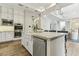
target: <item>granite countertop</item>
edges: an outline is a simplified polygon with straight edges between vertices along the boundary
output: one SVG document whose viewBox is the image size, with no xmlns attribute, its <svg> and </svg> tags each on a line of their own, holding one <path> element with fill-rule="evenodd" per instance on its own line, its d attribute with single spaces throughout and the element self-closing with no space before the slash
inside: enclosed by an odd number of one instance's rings
<svg viewBox="0 0 79 59">
<path fill-rule="evenodd" d="M 58 37 L 65 35 L 66 34 L 61 33 L 49 32 L 43 32 L 41 33 L 28 33 L 28 34 L 39 38 L 46 39 L 50 39 Z"/>
<path fill-rule="evenodd" d="M 0 26 L 0 32 L 5 32 L 14 31 L 14 26 Z"/>
</svg>

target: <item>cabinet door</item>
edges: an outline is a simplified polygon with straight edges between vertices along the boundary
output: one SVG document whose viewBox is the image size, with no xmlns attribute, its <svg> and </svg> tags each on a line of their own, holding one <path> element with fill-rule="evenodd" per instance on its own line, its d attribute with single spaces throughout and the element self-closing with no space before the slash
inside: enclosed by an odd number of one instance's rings
<svg viewBox="0 0 79 59">
<path fill-rule="evenodd" d="M 19 23 L 24 24 L 24 11 L 17 8 L 18 9 L 14 9 L 14 21 L 15 23 Z"/>
<path fill-rule="evenodd" d="M 28 41 L 26 37 L 25 33 L 24 32 L 22 38 L 21 42 L 22 40 L 22 44 L 28 51 Z"/>
<path fill-rule="evenodd" d="M 5 32 L 2 32 L 2 42 L 5 41 L 6 41 L 6 36 Z"/>
<path fill-rule="evenodd" d="M 14 39 L 14 32 L 6 32 L 6 41 L 10 41 Z"/>
<path fill-rule="evenodd" d="M 0 42 L 2 42 L 2 33 L 0 31 Z"/>
<path fill-rule="evenodd" d="M 23 46 L 25 47 L 25 35 L 23 31 L 22 40 L 21 41 Z"/>
<path fill-rule="evenodd" d="M 8 12 L 6 7 L 1 7 L 1 12 L 2 16 L 1 14 L 2 18 L 7 19 L 7 14 Z"/>
<path fill-rule="evenodd" d="M 29 40 L 28 43 L 29 41 L 28 47 L 29 51 L 31 54 L 32 56 L 33 54 L 33 40 Z"/>
<path fill-rule="evenodd" d="M 23 15 L 19 15 L 18 18 L 19 20 L 18 21 L 19 23 L 24 24 L 24 16 Z"/>
<path fill-rule="evenodd" d="M 25 34 L 26 35 L 22 34 L 24 35 L 22 41 L 23 46 L 32 54 L 33 54 L 33 42 L 31 38 L 31 35 Z"/>
<path fill-rule="evenodd" d="M 9 20 L 13 20 L 13 9 L 12 8 L 8 8 L 8 18 Z"/>
</svg>

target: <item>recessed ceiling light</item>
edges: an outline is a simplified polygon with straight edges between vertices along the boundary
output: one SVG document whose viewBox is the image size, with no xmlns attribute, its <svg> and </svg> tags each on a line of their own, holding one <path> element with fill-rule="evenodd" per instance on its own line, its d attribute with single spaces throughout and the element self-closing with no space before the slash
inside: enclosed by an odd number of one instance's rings
<svg viewBox="0 0 79 59">
<path fill-rule="evenodd" d="M 21 6 L 25 6 L 19 3 L 18 5 Z"/>
</svg>

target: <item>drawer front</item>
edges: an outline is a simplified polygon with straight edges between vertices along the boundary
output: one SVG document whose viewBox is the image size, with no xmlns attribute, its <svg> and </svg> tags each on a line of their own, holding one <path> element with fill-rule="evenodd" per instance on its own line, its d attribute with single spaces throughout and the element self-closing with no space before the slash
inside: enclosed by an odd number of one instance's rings
<svg viewBox="0 0 79 59">
<path fill-rule="evenodd" d="M 2 33 L 2 41 L 1 39 L 2 43 L 4 41 L 6 41 L 6 35 L 3 31 Z"/>
</svg>

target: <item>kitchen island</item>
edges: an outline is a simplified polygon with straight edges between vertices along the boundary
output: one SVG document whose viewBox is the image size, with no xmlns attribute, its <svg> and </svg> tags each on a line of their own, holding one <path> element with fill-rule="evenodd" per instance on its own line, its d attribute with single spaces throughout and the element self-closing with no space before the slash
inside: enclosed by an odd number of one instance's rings
<svg viewBox="0 0 79 59">
<path fill-rule="evenodd" d="M 27 35 L 30 35 L 32 42 L 31 41 L 32 47 L 32 53 L 31 54 L 35 56 L 65 56 L 65 34 L 61 33 L 49 32 L 43 32 L 39 33 L 27 33 Z M 28 41 L 27 38 L 26 39 L 25 37 L 26 41 Z M 24 40 L 24 42 L 25 42 L 25 41 Z M 24 45 L 24 44 L 23 43 L 23 45 Z M 27 50 L 27 47 L 26 48 Z"/>
</svg>

